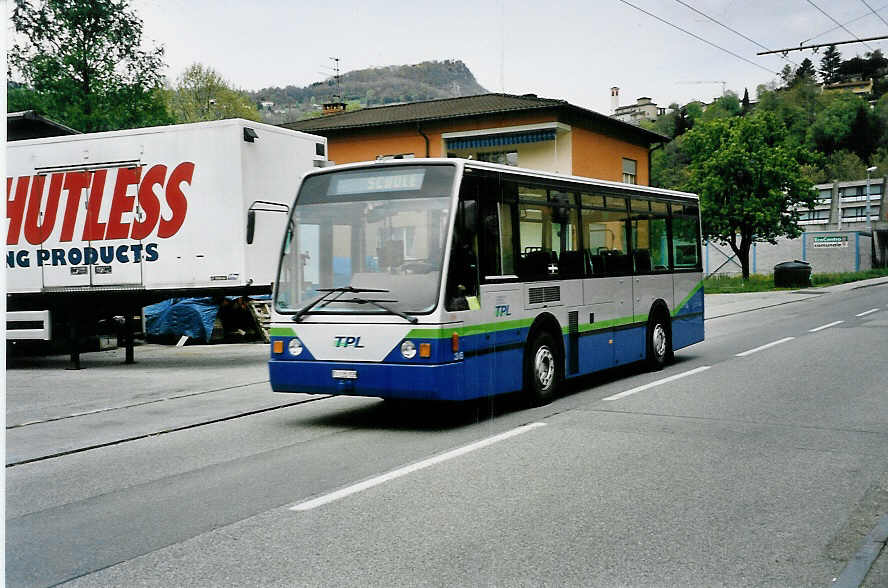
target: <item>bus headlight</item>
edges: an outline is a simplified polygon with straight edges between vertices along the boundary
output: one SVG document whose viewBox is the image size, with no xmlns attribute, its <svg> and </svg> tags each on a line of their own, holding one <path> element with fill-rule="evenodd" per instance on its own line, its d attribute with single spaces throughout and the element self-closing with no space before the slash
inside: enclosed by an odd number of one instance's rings
<svg viewBox="0 0 888 588">
<path fill-rule="evenodd" d="M 412 359 L 416 354 L 416 347 L 414 343 L 409 340 L 405 340 L 401 346 L 401 353 L 404 358 L 408 359 Z"/>
<path fill-rule="evenodd" d="M 298 338 L 291 338 L 288 344 L 288 350 L 290 355 L 295 357 L 300 355 L 303 350 L 303 346 L 301 342 Z"/>
</svg>

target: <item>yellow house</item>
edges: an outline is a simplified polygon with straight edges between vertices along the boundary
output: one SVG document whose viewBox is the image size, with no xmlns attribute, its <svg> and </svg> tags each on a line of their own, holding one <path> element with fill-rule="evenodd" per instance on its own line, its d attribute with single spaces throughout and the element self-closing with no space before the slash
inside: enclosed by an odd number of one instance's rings
<svg viewBox="0 0 888 588">
<path fill-rule="evenodd" d="M 648 185 L 650 177 L 650 150 L 652 145 L 667 142 L 667 137 L 557 99 L 538 98 L 534 95 L 485 94 L 472 96 L 401 104 L 343 112 L 281 125 L 287 128 L 325 136 L 328 140 L 328 158 L 336 164 L 390 158 L 433 157 L 464 157 L 530 168 L 615 181 Z"/>
</svg>

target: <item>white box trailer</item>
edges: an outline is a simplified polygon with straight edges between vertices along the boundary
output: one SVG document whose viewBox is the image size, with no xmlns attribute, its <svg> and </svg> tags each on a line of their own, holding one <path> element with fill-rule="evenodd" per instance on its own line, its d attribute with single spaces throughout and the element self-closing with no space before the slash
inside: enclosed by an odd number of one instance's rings
<svg viewBox="0 0 888 588">
<path fill-rule="evenodd" d="M 130 310 L 169 297 L 270 293 L 288 210 L 303 173 L 327 164 L 326 138 L 241 119 L 17 141 L 7 143 L 7 338 L 50 338 L 51 322 L 59 325 Z"/>
</svg>

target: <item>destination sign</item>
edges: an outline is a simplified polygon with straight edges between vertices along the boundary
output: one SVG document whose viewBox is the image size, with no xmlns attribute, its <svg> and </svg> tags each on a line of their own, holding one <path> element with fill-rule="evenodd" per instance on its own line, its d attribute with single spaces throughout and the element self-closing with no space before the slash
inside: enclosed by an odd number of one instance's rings
<svg viewBox="0 0 888 588">
<path fill-rule="evenodd" d="M 370 172 L 353 174 L 342 174 L 332 177 L 328 191 L 328 195 L 335 196 L 342 196 L 355 194 L 406 191 L 416 191 L 422 189 L 425 173 L 424 168 L 414 170 L 382 170 Z"/>
</svg>

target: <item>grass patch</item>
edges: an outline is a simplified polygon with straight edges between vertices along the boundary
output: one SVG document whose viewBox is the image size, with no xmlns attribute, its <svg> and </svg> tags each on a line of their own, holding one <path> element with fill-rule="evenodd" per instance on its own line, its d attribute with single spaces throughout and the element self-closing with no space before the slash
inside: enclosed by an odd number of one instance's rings
<svg viewBox="0 0 888 588">
<path fill-rule="evenodd" d="M 774 288 L 773 274 L 764 275 L 754 274 L 747 280 L 743 280 L 741 276 L 714 276 L 704 279 L 704 289 L 706 293 L 734 293 L 788 290 L 796 290 L 800 288 Z M 811 277 L 812 287 L 824 287 L 874 278 L 888 276 L 888 269 L 872 269 L 867 271 L 835 273 L 813 273 Z"/>
</svg>

